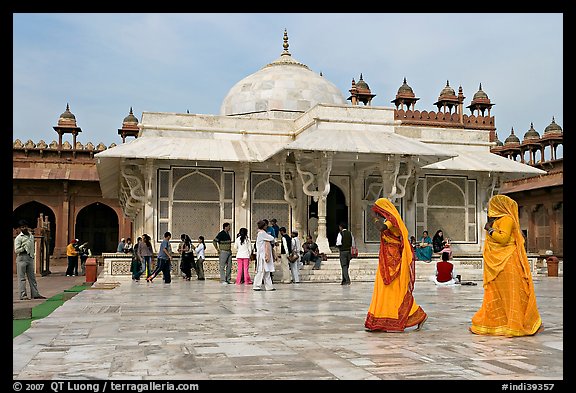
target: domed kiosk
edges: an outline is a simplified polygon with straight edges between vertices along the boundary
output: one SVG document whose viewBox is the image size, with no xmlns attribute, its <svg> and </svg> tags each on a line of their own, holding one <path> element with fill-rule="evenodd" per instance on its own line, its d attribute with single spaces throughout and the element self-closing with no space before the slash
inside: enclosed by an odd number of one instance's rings
<svg viewBox="0 0 576 393">
<path fill-rule="evenodd" d="M 220 115 L 247 115 L 259 117 L 294 118 L 313 107 L 318 103 L 346 105 L 346 101 L 338 88 L 328 80 L 312 71 L 304 64 L 299 62 L 293 58 L 288 50 L 288 38 L 286 30 L 284 36 L 284 49 L 279 58 L 268 64 L 258 71 L 242 79 L 232 87 L 223 101 L 220 111 Z"/>
</svg>

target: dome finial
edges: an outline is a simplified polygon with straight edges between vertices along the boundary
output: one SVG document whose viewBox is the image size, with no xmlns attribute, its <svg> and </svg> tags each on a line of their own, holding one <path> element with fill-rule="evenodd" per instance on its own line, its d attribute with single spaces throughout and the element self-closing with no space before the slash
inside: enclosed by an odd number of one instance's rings
<svg viewBox="0 0 576 393">
<path fill-rule="evenodd" d="M 283 54 L 287 54 L 290 55 L 289 51 L 288 50 L 289 45 L 288 40 L 287 30 L 286 28 L 284 32 L 283 43 L 283 47 L 284 49 Z"/>
<path fill-rule="evenodd" d="M 66 110 L 67 111 L 69 111 L 69 103 L 67 103 Z"/>
<path fill-rule="evenodd" d="M 133 115 L 133 109 L 131 105 L 129 113 L 131 115 Z"/>
<path fill-rule="evenodd" d="M 480 82 L 479 86 L 479 90 L 482 90 L 482 85 Z"/>
</svg>

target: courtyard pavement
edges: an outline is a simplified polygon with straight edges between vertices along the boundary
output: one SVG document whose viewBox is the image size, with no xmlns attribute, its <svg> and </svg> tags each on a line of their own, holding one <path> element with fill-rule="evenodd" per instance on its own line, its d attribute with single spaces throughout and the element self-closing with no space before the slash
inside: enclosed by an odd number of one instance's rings
<svg viewBox="0 0 576 393">
<path fill-rule="evenodd" d="M 13 339 L 13 380 L 20 380 L 282 380 L 352 380 L 521 381 L 536 380 L 557 382 L 557 391 L 564 377 L 563 342 L 563 277 L 534 277 L 538 306 L 546 330 L 534 336 L 512 338 L 480 336 L 468 332 L 471 318 L 482 303 L 483 285 L 471 286 L 437 287 L 430 281 L 415 281 L 414 298 L 429 316 L 422 330 L 402 333 L 373 333 L 364 331 L 364 320 L 371 299 L 373 282 L 353 282 L 350 286 L 328 283 L 275 284 L 276 290 L 256 292 L 246 285 L 222 285 L 217 280 L 187 281 L 175 276 L 171 284 L 164 284 L 161 280 L 133 282 L 129 277 L 105 277 L 67 301 L 47 317 L 34 321 L 30 329 Z M 55 291 L 56 279 L 71 287 L 84 277 L 63 277 L 56 273 L 39 279 L 40 290 L 47 297 L 50 278 Z"/>
</svg>

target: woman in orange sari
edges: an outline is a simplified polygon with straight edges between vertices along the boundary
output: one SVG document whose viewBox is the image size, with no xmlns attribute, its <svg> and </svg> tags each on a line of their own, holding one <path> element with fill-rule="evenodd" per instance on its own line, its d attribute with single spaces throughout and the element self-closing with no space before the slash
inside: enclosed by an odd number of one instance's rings
<svg viewBox="0 0 576 393">
<path fill-rule="evenodd" d="M 482 306 L 472 318 L 471 332 L 479 335 L 516 336 L 522 336 L 533 335 L 543 329 L 542 321 L 537 308 L 535 293 L 529 264 L 524 246 L 524 239 L 520 229 L 517 202 L 504 195 L 495 195 L 490 199 L 488 209 L 488 221 L 484 228 L 488 231 L 485 242 L 483 253 L 484 265 L 483 278 L 484 294 Z"/>
<path fill-rule="evenodd" d="M 412 295 L 415 278 L 415 259 L 409 241 L 408 231 L 395 206 L 387 198 L 379 198 L 372 208 L 374 223 L 381 233 L 379 259 L 371 302 L 365 322 L 366 331 L 403 332 L 406 327 L 417 326 L 416 330 L 420 330 L 427 318 L 427 314 L 416 303 Z"/>
</svg>

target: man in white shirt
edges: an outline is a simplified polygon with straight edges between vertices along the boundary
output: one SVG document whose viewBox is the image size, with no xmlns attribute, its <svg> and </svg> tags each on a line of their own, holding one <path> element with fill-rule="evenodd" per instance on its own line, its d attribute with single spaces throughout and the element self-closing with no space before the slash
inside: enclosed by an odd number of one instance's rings
<svg viewBox="0 0 576 393">
<path fill-rule="evenodd" d="M 26 279 L 27 277 L 30 287 L 31 299 L 47 299 L 39 293 L 35 276 L 35 258 L 35 246 L 33 233 L 29 232 L 28 223 L 24 220 L 20 220 L 19 223 L 20 234 L 17 235 L 14 242 L 16 257 L 17 274 L 19 286 L 19 294 L 20 300 L 29 300 L 26 288 Z"/>
</svg>

